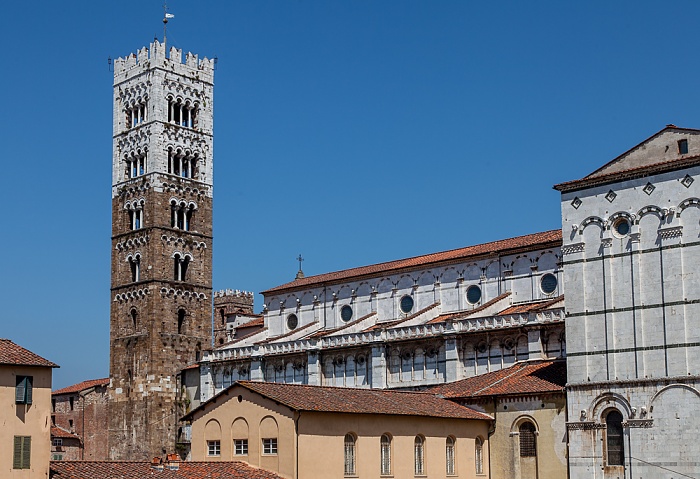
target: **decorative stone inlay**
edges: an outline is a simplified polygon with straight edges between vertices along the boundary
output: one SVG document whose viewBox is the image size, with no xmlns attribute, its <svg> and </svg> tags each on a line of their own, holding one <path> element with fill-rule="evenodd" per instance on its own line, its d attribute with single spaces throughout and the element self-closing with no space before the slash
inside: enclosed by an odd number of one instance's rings
<svg viewBox="0 0 700 479">
<path fill-rule="evenodd" d="M 625 428 L 651 428 L 653 425 L 653 419 L 629 419 L 621 424 Z"/>
<path fill-rule="evenodd" d="M 593 421 L 583 421 L 579 422 L 567 422 L 566 424 L 567 430 L 590 430 L 605 429 L 607 424 L 603 423 L 597 423 Z"/>
<path fill-rule="evenodd" d="M 612 238 L 603 238 L 601 242 L 602 247 L 605 248 L 609 248 L 612 246 L 613 242 Z"/>
<path fill-rule="evenodd" d="M 144 288 L 142 289 L 137 289 L 125 292 L 125 293 L 116 294 L 114 300 L 116 302 L 123 302 L 145 298 L 150 292 L 148 288 Z"/>
<path fill-rule="evenodd" d="M 572 200 L 571 205 L 574 209 L 578 209 L 581 205 L 582 204 L 582 200 L 577 197 L 576 197 Z"/>
<path fill-rule="evenodd" d="M 613 190 L 611 190 L 605 195 L 605 199 L 609 201 L 611 203 L 614 201 L 617 195 Z"/>
<path fill-rule="evenodd" d="M 682 185 L 686 187 L 687 188 L 691 186 L 694 181 L 694 180 L 690 175 L 686 175 L 681 181 Z"/>
<path fill-rule="evenodd" d="M 663 239 L 670 239 L 680 237 L 682 236 L 682 226 L 674 226 L 676 227 L 663 228 L 659 229 L 658 232 L 659 237 Z"/>
<path fill-rule="evenodd" d="M 147 245 L 149 238 L 147 234 L 146 235 L 136 237 L 120 242 L 115 245 L 115 249 L 121 251 L 127 250 L 132 248 L 136 248 L 143 245 Z"/>
<path fill-rule="evenodd" d="M 578 242 L 580 243 L 569 244 L 571 245 L 566 245 L 561 247 L 561 251 L 562 255 L 567 255 L 575 253 L 579 253 L 584 252 L 585 248 L 585 243 L 583 242 Z"/>
<path fill-rule="evenodd" d="M 647 194 L 647 195 L 651 195 L 654 190 L 655 190 L 655 186 L 649 182 L 644 186 L 643 191 L 643 192 Z"/>
<path fill-rule="evenodd" d="M 632 233 L 628 236 L 630 236 L 630 241 L 635 243 L 639 243 L 641 240 L 641 233 L 637 232 L 636 233 Z"/>
<path fill-rule="evenodd" d="M 198 293 L 186 290 L 162 287 L 160 290 L 161 296 L 166 297 L 182 297 L 186 299 L 204 300 L 208 297 L 203 293 Z"/>
</svg>

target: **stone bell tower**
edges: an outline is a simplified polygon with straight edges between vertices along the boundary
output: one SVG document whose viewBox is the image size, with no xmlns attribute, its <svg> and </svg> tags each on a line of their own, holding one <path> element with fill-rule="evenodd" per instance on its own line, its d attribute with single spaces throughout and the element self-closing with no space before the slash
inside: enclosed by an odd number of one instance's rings
<svg viewBox="0 0 700 479">
<path fill-rule="evenodd" d="M 212 282 L 213 114 L 213 61 L 187 52 L 183 63 L 182 51 L 172 47 L 166 55 L 165 45 L 156 40 L 147 48 L 115 61 L 114 68 L 110 346 L 109 453 L 111 459 L 143 460 L 175 451 L 177 426 L 177 371 L 199 359 L 200 350 L 211 345 Z"/>
</svg>

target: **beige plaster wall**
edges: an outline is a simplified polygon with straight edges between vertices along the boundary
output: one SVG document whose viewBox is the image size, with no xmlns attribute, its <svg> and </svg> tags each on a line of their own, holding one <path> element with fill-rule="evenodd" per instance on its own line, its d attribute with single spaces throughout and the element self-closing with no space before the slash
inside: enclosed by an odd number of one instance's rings
<svg viewBox="0 0 700 479">
<path fill-rule="evenodd" d="M 344 474 L 344 437 L 349 432 L 357 436 L 356 462 L 357 468 L 355 478 L 373 478 L 388 477 L 399 478 L 414 477 L 414 441 L 417 434 L 425 436 L 425 475 L 419 477 L 440 479 L 446 477 L 446 441 L 448 434 L 455 438 L 456 473 L 449 478 L 488 478 L 488 421 L 482 421 L 383 415 L 338 414 L 305 412 L 297 413 L 236 385 L 206 410 L 195 413 L 192 425 L 192 461 L 243 460 L 253 465 L 277 472 L 284 477 L 310 479 L 347 478 Z M 392 436 L 392 475 L 380 477 L 380 436 L 386 433 Z M 274 420 L 278 429 L 278 454 L 274 456 L 262 455 L 262 437 L 270 437 L 269 427 Z M 478 435 L 483 439 L 484 475 L 475 475 L 475 439 Z M 233 440 L 245 434 L 247 424 L 249 450 L 247 456 L 234 455 Z M 207 440 L 221 440 L 221 455 L 217 457 L 207 456 Z M 297 447 L 299 461 L 297 470 Z M 299 434 L 294 433 L 297 426 Z"/>
<path fill-rule="evenodd" d="M 563 393 L 539 398 L 500 399 L 495 403 L 472 404 L 473 407 L 496 417 L 495 433 L 491 436 L 491 479 L 558 479 L 567 477 L 566 429 L 566 402 Z M 537 458 L 520 458 L 520 447 L 518 429 L 523 420 L 529 420 L 534 424 L 538 433 L 536 437 Z"/>
<path fill-rule="evenodd" d="M 0 477 L 11 479 L 31 479 L 48 478 L 51 443 L 50 434 L 51 390 L 52 372 L 51 368 L 41 367 L 0 366 L 0 445 Z M 14 436 L 31 436 L 31 446 L 30 469 L 13 469 Z M 33 376 L 32 405 L 15 404 L 16 375 Z"/>
<path fill-rule="evenodd" d="M 437 479 L 446 478 L 467 478 L 488 477 L 488 422 L 484 421 L 386 415 L 336 414 L 302 412 L 299 422 L 299 466 L 302 478 L 342 478 L 346 477 L 369 478 L 389 477 L 400 478 L 424 477 Z M 344 439 L 347 432 L 356 435 L 356 476 L 344 476 Z M 384 433 L 391 436 L 392 475 L 380 476 L 381 468 L 380 438 Z M 414 476 L 414 442 L 417 435 L 425 437 L 424 450 L 424 476 Z M 448 436 L 455 438 L 455 475 L 446 476 L 446 441 Z M 475 471 L 475 439 L 478 435 L 484 440 L 483 456 L 484 460 L 483 475 L 477 475 Z"/>
</svg>

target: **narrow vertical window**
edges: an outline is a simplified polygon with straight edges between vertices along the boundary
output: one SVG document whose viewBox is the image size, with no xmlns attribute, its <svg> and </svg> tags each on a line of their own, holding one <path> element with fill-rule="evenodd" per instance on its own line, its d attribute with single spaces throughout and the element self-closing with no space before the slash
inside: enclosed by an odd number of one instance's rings
<svg viewBox="0 0 700 479">
<path fill-rule="evenodd" d="M 69 398 L 69 403 L 70 411 L 73 411 L 74 409 L 74 398 L 75 397 L 71 396 Z"/>
<path fill-rule="evenodd" d="M 182 334 L 184 333 L 186 312 L 184 309 L 179 309 L 178 311 L 177 326 L 177 330 L 178 334 Z"/>
<path fill-rule="evenodd" d="M 477 437 L 475 441 L 475 470 L 476 474 L 483 474 L 483 441 L 481 438 Z"/>
<path fill-rule="evenodd" d="M 137 323 L 138 313 L 136 309 L 132 309 L 130 313 L 132 324 L 132 325 L 134 329 L 137 327 Z"/>
<path fill-rule="evenodd" d="M 416 436 L 414 443 L 414 471 L 415 475 L 425 475 L 424 458 L 424 439 L 420 436 Z"/>
<path fill-rule="evenodd" d="M 616 410 L 612 410 L 607 415 L 605 419 L 606 425 L 607 465 L 612 466 L 624 466 L 624 455 L 623 428 L 622 426 L 623 418 L 620 412 Z"/>
<path fill-rule="evenodd" d="M 536 438 L 536 427 L 530 422 L 525 422 L 519 426 L 520 457 L 537 457 Z"/>
<path fill-rule="evenodd" d="M 381 436 L 381 475 L 391 475 L 391 438 L 386 434 Z"/>
<path fill-rule="evenodd" d="M 678 150 L 679 154 L 683 155 L 684 154 L 688 154 L 688 141 L 687 139 L 683 139 L 678 141 Z"/>
<path fill-rule="evenodd" d="M 451 437 L 446 438 L 446 475 L 455 475 L 455 440 Z"/>
<path fill-rule="evenodd" d="M 129 258 L 129 262 L 131 271 L 131 276 L 132 282 L 136 282 L 140 281 L 140 256 L 136 254 L 136 256 Z"/>
<path fill-rule="evenodd" d="M 356 449 L 355 451 L 356 442 L 355 438 L 353 434 L 346 434 L 344 442 L 344 475 L 355 475 L 356 471 Z"/>
<path fill-rule="evenodd" d="M 181 273 L 181 257 L 179 254 L 175 254 L 174 257 L 174 280 L 179 281 L 181 281 L 182 276 Z"/>
</svg>

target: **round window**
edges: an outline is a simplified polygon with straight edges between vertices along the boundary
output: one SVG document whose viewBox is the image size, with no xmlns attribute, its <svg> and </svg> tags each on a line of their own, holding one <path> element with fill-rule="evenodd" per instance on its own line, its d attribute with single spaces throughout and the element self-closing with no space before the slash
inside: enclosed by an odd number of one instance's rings
<svg viewBox="0 0 700 479">
<path fill-rule="evenodd" d="M 341 319 L 346 322 L 350 321 L 353 315 L 353 311 L 351 307 L 347 305 L 344 305 L 341 309 Z"/>
<path fill-rule="evenodd" d="M 541 289 L 544 293 L 549 294 L 553 293 L 556 290 L 558 283 L 556 276 L 550 273 L 546 273 L 541 279 L 540 286 L 541 284 Z"/>
<path fill-rule="evenodd" d="M 298 324 L 298 319 L 296 315 L 294 314 L 290 314 L 287 318 L 287 325 L 290 330 L 297 328 Z"/>
<path fill-rule="evenodd" d="M 616 236 L 620 237 L 624 237 L 630 233 L 631 226 L 628 220 L 624 218 L 619 218 L 613 225 L 613 229 Z"/>
<path fill-rule="evenodd" d="M 481 290 L 479 286 L 475 285 L 472 285 L 468 287 L 466 294 L 467 300 L 470 304 L 475 304 L 479 302 L 481 298 Z"/>
<path fill-rule="evenodd" d="M 400 305 L 401 311 L 404 313 L 408 313 L 413 309 L 414 305 L 414 301 L 412 297 L 407 295 L 401 298 Z"/>
</svg>

